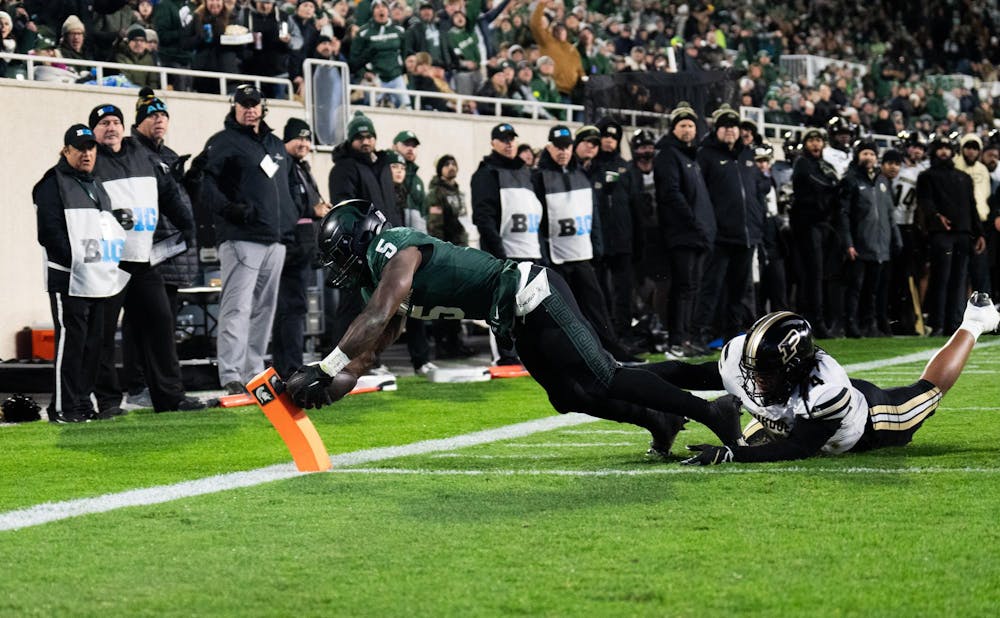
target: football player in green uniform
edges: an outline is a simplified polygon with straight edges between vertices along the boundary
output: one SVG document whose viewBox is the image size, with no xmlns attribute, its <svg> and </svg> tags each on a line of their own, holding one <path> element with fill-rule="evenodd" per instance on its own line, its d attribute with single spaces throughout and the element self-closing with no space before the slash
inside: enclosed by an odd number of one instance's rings
<svg viewBox="0 0 1000 618">
<path fill-rule="evenodd" d="M 397 338 L 406 317 L 422 319 L 486 319 L 501 345 L 515 344 L 524 366 L 546 391 L 553 407 L 560 413 L 579 412 L 607 420 L 630 423 L 646 428 L 652 435 L 650 455 L 666 456 L 686 417 L 706 425 L 726 444 L 735 444 L 740 435 L 738 402 L 729 397 L 709 402 L 681 389 L 722 389 L 721 379 L 713 363 L 694 365 L 677 362 L 656 363 L 640 369 L 623 367 L 601 346 L 595 332 L 582 315 L 570 289 L 558 274 L 542 266 L 499 259 L 473 248 L 455 246 L 409 228 L 389 226 L 382 215 L 364 200 L 349 200 L 337 205 L 323 220 L 318 240 L 331 286 L 347 288 L 360 287 L 367 306 L 353 322 L 334 350 L 318 364 L 303 366 L 287 380 L 286 386 L 297 406 L 320 408 L 344 397 L 373 363 L 376 355 Z"/>
</svg>

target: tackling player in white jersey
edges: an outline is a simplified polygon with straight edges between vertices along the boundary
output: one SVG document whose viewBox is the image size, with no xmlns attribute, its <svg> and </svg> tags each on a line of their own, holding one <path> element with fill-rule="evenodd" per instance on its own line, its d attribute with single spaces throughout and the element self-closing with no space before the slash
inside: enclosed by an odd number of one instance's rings
<svg viewBox="0 0 1000 618">
<path fill-rule="evenodd" d="M 908 444 L 924 421 L 933 414 L 944 394 L 955 384 L 980 334 L 996 330 L 1000 322 L 1000 315 L 987 294 L 975 293 L 969 300 L 961 326 L 928 363 L 918 381 L 908 386 L 884 389 L 864 380 L 849 378 L 841 365 L 829 354 L 815 346 L 810 324 L 799 315 L 785 311 L 771 313 L 758 320 L 747 334 L 734 338 L 725 345 L 718 366 L 725 389 L 738 398 L 753 417 L 738 445 L 718 446 L 704 444 L 687 447 L 698 454 L 682 462 L 689 465 L 707 465 L 731 462 L 764 462 L 807 458 L 821 452 L 832 454 Z"/>
</svg>

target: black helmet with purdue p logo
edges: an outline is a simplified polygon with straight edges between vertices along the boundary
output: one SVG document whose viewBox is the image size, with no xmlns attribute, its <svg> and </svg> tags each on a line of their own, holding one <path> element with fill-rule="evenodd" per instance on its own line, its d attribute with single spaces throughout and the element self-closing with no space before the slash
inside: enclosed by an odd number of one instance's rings
<svg viewBox="0 0 1000 618">
<path fill-rule="evenodd" d="M 803 384 L 816 364 L 816 347 L 811 327 L 805 319 L 799 315 L 788 311 L 780 311 L 771 313 L 759 319 L 746 334 L 740 366 L 744 389 L 753 401 L 762 406 L 768 406 L 786 402 L 795 387 Z"/>
</svg>

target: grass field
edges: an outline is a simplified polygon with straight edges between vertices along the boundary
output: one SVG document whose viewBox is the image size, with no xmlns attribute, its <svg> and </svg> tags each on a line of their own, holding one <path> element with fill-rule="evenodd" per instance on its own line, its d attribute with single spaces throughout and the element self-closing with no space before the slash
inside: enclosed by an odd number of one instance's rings
<svg viewBox="0 0 1000 618">
<path fill-rule="evenodd" d="M 0 616 L 312 616 L 990 616 L 1000 602 L 1000 526 L 1000 347 L 980 347 L 944 404 L 906 448 L 796 462 L 694 469 L 644 458 L 648 435 L 636 428 L 574 415 L 556 416 L 530 378 L 458 385 L 435 385 L 416 378 L 401 378 L 399 391 L 353 397 L 310 415 L 335 460 L 333 473 L 295 474 L 283 444 L 257 408 L 160 415 L 140 411 L 112 421 L 65 427 L 42 423 L 0 427 L 0 562 L 3 568 Z M 853 374 L 888 386 L 913 382 L 925 362 L 899 362 L 899 357 L 941 345 L 940 338 L 824 342 L 841 362 L 870 367 Z M 673 448 L 679 462 L 685 443 L 715 441 L 707 430 L 691 423 Z"/>
</svg>

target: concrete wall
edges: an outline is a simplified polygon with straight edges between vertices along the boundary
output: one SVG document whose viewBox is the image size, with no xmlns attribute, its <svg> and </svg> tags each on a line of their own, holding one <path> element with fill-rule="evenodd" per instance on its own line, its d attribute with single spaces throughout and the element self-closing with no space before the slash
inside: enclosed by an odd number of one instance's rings
<svg viewBox="0 0 1000 618">
<path fill-rule="evenodd" d="M 0 110 L 4 111 L 0 129 L 0 185 L 3 195 L 4 242 L 0 243 L 0 281 L 6 296 L 0 304 L 0 360 L 15 356 L 15 333 L 24 326 L 51 325 L 51 316 L 44 284 L 44 267 L 41 249 L 37 242 L 35 216 L 30 190 L 49 167 L 57 162 L 65 129 L 77 122 L 86 123 L 91 108 L 109 102 L 123 109 L 127 126 L 134 121 L 135 90 L 30 82 L 0 79 Z M 369 113 L 376 127 L 379 148 L 390 148 L 392 137 L 401 130 L 412 129 L 422 141 L 417 160 L 426 185 L 434 172 L 434 161 L 444 153 L 453 154 L 459 162 L 459 181 L 468 194 L 468 180 L 489 148 L 489 132 L 497 118 L 374 109 Z M 199 153 L 209 136 L 220 129 L 229 107 L 226 97 L 185 93 L 162 92 L 172 119 L 167 144 L 180 153 Z M 279 135 L 288 117 L 304 117 L 304 108 L 292 101 L 271 102 L 267 122 Z M 545 143 L 549 123 L 526 120 L 513 122 L 523 140 L 538 148 Z M 332 164 L 328 152 L 313 153 L 313 170 L 324 196 L 328 196 L 327 179 Z"/>
</svg>

